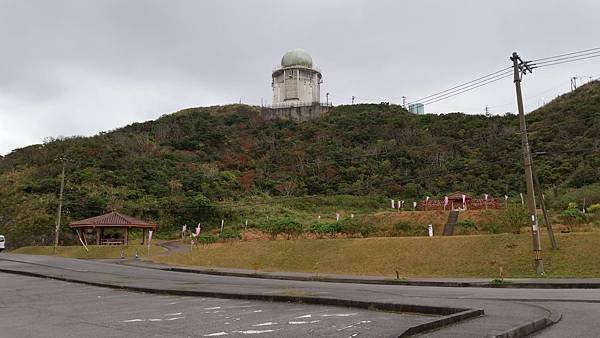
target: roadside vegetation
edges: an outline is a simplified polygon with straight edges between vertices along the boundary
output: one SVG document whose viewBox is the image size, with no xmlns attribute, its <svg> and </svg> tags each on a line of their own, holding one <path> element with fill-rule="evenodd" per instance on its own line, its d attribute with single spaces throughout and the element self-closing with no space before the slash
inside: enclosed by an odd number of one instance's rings
<svg viewBox="0 0 600 338">
<path fill-rule="evenodd" d="M 248 269 L 259 271 L 289 271 L 313 273 L 317 275 L 325 273 L 375 275 L 395 278 L 395 270 L 402 277 L 482 277 L 497 278 L 536 277 L 532 268 L 533 256 L 531 248 L 531 238 L 529 234 L 499 234 L 501 235 L 436 237 L 354 238 L 347 239 L 329 238 L 318 240 L 242 241 L 228 244 L 222 243 L 196 247 L 190 252 L 151 257 L 153 261 L 169 264 Z M 547 277 L 600 277 L 600 232 L 574 233 L 560 233 L 556 235 L 560 248 L 556 251 L 549 250 L 549 243 L 543 230 L 542 237 L 544 250 L 543 255 Z M 500 276 L 500 267 L 504 272 Z"/>
</svg>

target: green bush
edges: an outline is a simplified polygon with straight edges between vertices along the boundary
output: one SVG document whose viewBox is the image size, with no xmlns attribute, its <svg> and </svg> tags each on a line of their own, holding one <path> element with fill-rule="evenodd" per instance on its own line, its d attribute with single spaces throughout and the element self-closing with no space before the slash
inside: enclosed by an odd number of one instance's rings
<svg viewBox="0 0 600 338">
<path fill-rule="evenodd" d="M 402 220 L 394 224 L 394 230 L 397 232 L 407 233 L 411 231 L 412 227 L 410 223 L 407 221 Z"/>
<path fill-rule="evenodd" d="M 340 232 L 350 236 L 355 236 L 359 234 L 363 237 L 367 237 L 376 231 L 376 227 L 372 224 L 356 218 L 352 219 L 346 219 L 339 222 Z"/>
<path fill-rule="evenodd" d="M 260 225 L 259 228 L 262 231 L 270 235 L 273 240 L 280 234 L 285 234 L 289 240 L 289 238 L 294 238 L 303 233 L 304 229 L 302 224 L 294 219 L 288 218 L 281 219 L 274 219 L 266 222 Z"/>
<path fill-rule="evenodd" d="M 500 222 L 503 227 L 505 232 L 510 232 L 518 234 L 521 228 L 530 225 L 528 210 L 515 206 L 511 206 L 503 212 L 500 216 Z"/>
<path fill-rule="evenodd" d="M 286 235 L 288 239 L 297 237 L 302 234 L 304 230 L 303 225 L 299 222 L 293 219 L 289 218 L 285 218 L 276 222 L 276 227 L 278 228 L 279 232 Z"/>
<path fill-rule="evenodd" d="M 600 203 L 596 204 L 593 204 L 588 207 L 586 211 L 591 214 L 600 213 Z"/>
<path fill-rule="evenodd" d="M 309 227 L 308 231 L 315 234 L 320 237 L 327 235 L 334 237 L 340 230 L 339 224 L 336 222 L 322 222 L 319 221 L 312 223 Z"/>
<path fill-rule="evenodd" d="M 201 244 L 205 245 L 215 243 L 219 241 L 219 237 L 218 236 L 207 234 L 209 235 L 202 235 L 198 237 L 197 238 L 198 243 Z"/>
<path fill-rule="evenodd" d="M 224 240 L 234 240 L 238 239 L 238 240 L 242 238 L 240 231 L 236 229 L 226 228 L 228 229 L 224 229 L 222 233 L 220 233 L 219 238 L 223 239 Z"/>
<path fill-rule="evenodd" d="M 561 220 L 570 225 L 582 224 L 586 222 L 588 220 L 587 219 L 586 215 L 582 213 L 579 209 L 574 208 L 570 208 L 561 212 L 560 215 Z"/>
<path fill-rule="evenodd" d="M 467 219 L 459 221 L 456 222 L 456 226 L 464 228 L 470 230 L 476 230 L 477 228 L 477 227 L 473 220 Z"/>
</svg>

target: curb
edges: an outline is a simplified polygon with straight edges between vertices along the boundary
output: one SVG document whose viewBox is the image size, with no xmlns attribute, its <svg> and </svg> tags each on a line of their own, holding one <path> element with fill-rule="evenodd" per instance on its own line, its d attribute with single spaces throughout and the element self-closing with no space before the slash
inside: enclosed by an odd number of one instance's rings
<svg viewBox="0 0 600 338">
<path fill-rule="evenodd" d="M 304 276 L 293 276 L 277 274 L 251 273 L 242 272 L 224 271 L 209 269 L 193 269 L 177 267 L 154 267 L 141 264 L 130 264 L 126 261 L 117 263 L 124 265 L 176 272 L 201 274 L 234 277 L 241 277 L 265 279 L 305 281 L 339 283 L 374 284 L 387 285 L 412 286 L 454 287 L 504 288 L 552 289 L 600 289 L 600 283 L 577 282 L 573 283 L 543 283 L 521 282 L 510 282 L 499 284 L 488 282 L 472 282 L 450 281 L 413 281 L 386 279 L 377 280 L 356 278 Z"/>
<path fill-rule="evenodd" d="M 205 297 L 276 302 L 299 303 L 315 305 L 340 306 L 371 310 L 424 314 L 441 316 L 441 318 L 425 323 L 412 326 L 396 335 L 398 337 L 405 337 L 437 329 L 469 319 L 485 315 L 483 309 L 471 309 L 431 306 L 412 304 L 388 303 L 360 301 L 342 299 L 302 296 L 273 295 L 253 294 L 246 294 L 215 292 L 148 288 L 87 281 L 64 277 L 46 275 L 33 272 L 0 268 L 0 272 L 35 277 L 47 278 L 62 281 L 107 288 L 165 295 Z"/>
<path fill-rule="evenodd" d="M 526 324 L 512 328 L 506 331 L 494 334 L 486 337 L 493 338 L 506 338 L 525 337 L 530 335 L 534 333 L 551 326 L 559 322 L 562 318 L 562 314 L 550 313 L 549 317 L 545 317 L 534 321 L 529 322 Z"/>
</svg>

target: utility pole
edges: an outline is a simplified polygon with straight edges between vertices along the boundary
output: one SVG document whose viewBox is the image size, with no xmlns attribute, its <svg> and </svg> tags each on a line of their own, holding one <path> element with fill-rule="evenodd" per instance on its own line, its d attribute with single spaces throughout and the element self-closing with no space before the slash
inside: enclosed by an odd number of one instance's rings
<svg viewBox="0 0 600 338">
<path fill-rule="evenodd" d="M 487 106 L 485 106 L 485 116 L 489 116 L 489 107 Z"/>
<path fill-rule="evenodd" d="M 521 60 L 517 53 L 513 52 L 511 59 L 513 62 L 514 77 L 519 115 L 521 139 L 525 171 L 525 176 L 527 192 L 527 200 L 532 232 L 533 245 L 533 249 L 535 256 L 534 261 L 536 273 L 540 275 L 544 275 L 544 267 L 541 252 L 542 251 L 539 231 L 539 227 L 536 212 L 535 192 L 532 171 L 532 159 L 529 146 L 526 123 L 524 112 L 523 101 L 521 89 L 521 71 L 524 75 L 526 71 L 531 72 L 531 68 Z"/>
<path fill-rule="evenodd" d="M 354 101 L 355 97 L 353 94 L 352 99 L 352 105 L 354 105 Z"/>
<path fill-rule="evenodd" d="M 538 177 L 537 172 L 534 167 L 532 162 L 532 172 L 534 180 L 535 188 L 537 189 L 537 193 L 542 209 L 544 220 L 547 230 L 552 249 L 553 250 L 557 250 L 558 248 L 556 240 L 550 220 L 547 211 L 545 203 L 545 199 L 543 193 Z"/>
<path fill-rule="evenodd" d="M 402 96 L 402 102 L 403 108 L 406 108 L 406 96 Z"/>
<path fill-rule="evenodd" d="M 329 94 L 327 91 L 326 96 L 326 106 L 329 106 Z"/>
<path fill-rule="evenodd" d="M 62 206 L 64 186 L 65 176 L 65 171 L 66 159 L 63 154 L 59 159 L 62 163 L 62 167 L 61 180 L 59 196 L 59 201 L 57 213 L 57 217 L 55 230 L 54 251 L 56 254 L 59 240 L 59 235 L 61 222 Z"/>
<path fill-rule="evenodd" d="M 571 77 L 571 91 L 575 90 L 577 87 L 577 77 Z"/>
</svg>

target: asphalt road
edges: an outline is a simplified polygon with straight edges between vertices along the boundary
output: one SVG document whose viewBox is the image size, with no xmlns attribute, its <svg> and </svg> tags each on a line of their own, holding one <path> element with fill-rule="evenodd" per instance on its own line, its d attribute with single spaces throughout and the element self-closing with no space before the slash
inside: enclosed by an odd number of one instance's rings
<svg viewBox="0 0 600 338">
<path fill-rule="evenodd" d="M 0 337 L 188 337 L 245 336 L 250 335 L 264 337 L 295 337 L 318 336 L 324 337 L 389 336 L 395 333 L 399 322 L 419 322 L 419 316 L 335 307 L 211 298 L 189 297 L 147 294 L 110 289 L 48 279 L 0 273 Z"/>
<path fill-rule="evenodd" d="M 600 290 L 564 289 L 504 289 L 431 287 L 353 284 L 258 279 L 252 278 L 215 276 L 166 271 L 101 262 L 64 259 L 55 257 L 0 254 L 0 268 L 46 274 L 83 280 L 105 282 L 123 286 L 127 285 L 178 290 L 192 290 L 247 294 L 273 295 L 306 295 L 326 298 L 389 302 L 469 308 L 483 308 L 486 314 L 482 317 L 472 319 L 425 334 L 434 337 L 478 337 L 496 334 L 554 313 L 564 316 L 559 323 L 539 333 L 539 337 L 599 337 L 600 333 L 595 318 L 600 318 Z M 359 332 L 360 336 L 374 337 L 385 336 L 384 332 L 398 332 L 406 325 L 410 325 L 411 321 L 428 320 L 422 316 L 401 314 L 392 321 L 385 321 L 389 314 L 385 313 L 383 318 L 361 312 L 355 322 L 371 321 Z M 286 312 L 278 306 L 286 306 L 293 310 L 298 304 L 265 303 L 263 310 L 274 309 L 271 313 L 279 315 L 263 317 L 256 321 L 248 321 L 233 329 L 227 328 L 225 322 L 209 320 L 214 326 L 203 332 L 214 333 L 251 330 L 252 325 L 270 322 L 284 323 L 296 320 L 301 315 L 282 316 Z M 144 320 L 129 323 L 171 325 L 171 321 L 162 320 L 150 322 L 149 319 L 160 319 L 171 311 L 160 311 L 142 316 L 120 316 L 114 319 L 126 320 L 137 319 Z M 333 323 L 319 321 L 318 330 L 332 330 L 309 334 L 321 336 L 334 336 L 333 325 L 338 329 L 350 325 L 354 321 Z M 164 297 L 126 292 L 132 296 L 129 303 L 135 308 L 144 308 L 142 300 Z M 308 331 L 290 331 L 289 334 L 265 332 L 277 336 L 308 336 Z M 4 281 L 0 285 L 0 296 L 11 292 L 11 288 L 6 288 Z M 314 311 L 324 311 L 331 308 L 316 306 Z M 223 306 L 216 305 L 194 308 L 195 313 L 207 307 Z M 100 313 L 112 313 L 110 307 L 104 310 L 98 309 Z M 174 336 L 186 336 L 187 333 L 177 332 Z M 219 304 L 225 300 L 211 299 Z M 294 327 L 293 330 L 305 330 L 306 328 Z M 240 301 L 229 300 L 232 304 Z M 200 336 L 199 332 L 191 335 Z M 72 301 L 77 297 L 69 297 Z"/>
</svg>

